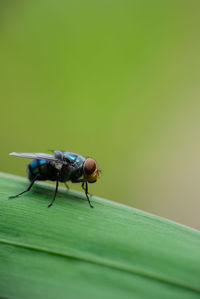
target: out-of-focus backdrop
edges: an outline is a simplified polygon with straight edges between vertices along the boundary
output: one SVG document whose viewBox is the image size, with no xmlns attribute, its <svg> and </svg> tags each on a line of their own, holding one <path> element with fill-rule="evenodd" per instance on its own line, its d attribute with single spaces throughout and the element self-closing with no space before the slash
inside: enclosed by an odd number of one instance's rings
<svg viewBox="0 0 200 299">
<path fill-rule="evenodd" d="M 1 141 L 0 170 L 6 172 L 24 176 L 28 160 L 7 156 L 10 151 L 37 152 L 46 152 L 50 149 L 62 149 L 93 157 L 97 160 L 102 173 L 99 183 L 90 185 L 90 193 L 136 207 L 200 229 L 199 211 L 200 207 L 200 1 L 135 1 L 50 1 L 42 0 L 22 1 L 0 1 L 0 117 Z M 81 190 L 76 184 L 71 187 Z"/>
</svg>

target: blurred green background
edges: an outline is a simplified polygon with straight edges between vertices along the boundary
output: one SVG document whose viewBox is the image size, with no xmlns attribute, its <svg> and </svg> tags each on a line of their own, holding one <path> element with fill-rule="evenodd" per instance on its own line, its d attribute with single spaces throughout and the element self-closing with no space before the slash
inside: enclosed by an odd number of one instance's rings
<svg viewBox="0 0 200 299">
<path fill-rule="evenodd" d="M 10 151 L 37 152 L 48 152 L 48 149 L 62 149 L 93 157 L 97 160 L 103 174 L 97 184 L 90 185 L 90 193 L 136 207 L 200 229 L 199 211 L 200 207 L 200 98 L 200 1 L 135 1 L 54 1 L 36 0 L 34 1 L 0 1 L 0 81 L 1 105 L 0 114 L 1 144 L 0 171 L 25 176 L 27 160 L 8 156 Z M 80 186 L 74 185 L 70 187 L 80 190 Z"/>
</svg>

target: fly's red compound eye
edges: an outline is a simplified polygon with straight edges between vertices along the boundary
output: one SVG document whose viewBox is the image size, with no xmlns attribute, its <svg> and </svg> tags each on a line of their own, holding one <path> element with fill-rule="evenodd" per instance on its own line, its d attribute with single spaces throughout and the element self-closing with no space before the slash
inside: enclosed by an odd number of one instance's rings
<svg viewBox="0 0 200 299">
<path fill-rule="evenodd" d="M 90 175 L 96 170 L 97 166 L 97 165 L 94 159 L 88 158 L 85 162 L 84 167 L 84 171 L 86 175 Z"/>
</svg>

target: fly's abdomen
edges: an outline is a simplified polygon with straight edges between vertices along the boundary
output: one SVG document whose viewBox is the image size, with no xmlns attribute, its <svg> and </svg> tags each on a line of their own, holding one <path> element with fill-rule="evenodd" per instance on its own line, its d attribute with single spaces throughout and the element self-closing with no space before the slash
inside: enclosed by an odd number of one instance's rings
<svg viewBox="0 0 200 299">
<path fill-rule="evenodd" d="M 36 176 L 38 176 L 37 180 L 56 180 L 56 173 L 55 169 L 50 163 L 50 161 L 44 160 L 32 160 L 28 165 L 28 178 L 31 182 Z"/>
</svg>

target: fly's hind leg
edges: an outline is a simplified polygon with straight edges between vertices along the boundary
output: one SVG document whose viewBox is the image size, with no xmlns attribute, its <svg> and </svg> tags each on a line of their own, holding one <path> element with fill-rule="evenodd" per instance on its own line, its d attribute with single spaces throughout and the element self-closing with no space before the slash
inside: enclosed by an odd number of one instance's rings
<svg viewBox="0 0 200 299">
<path fill-rule="evenodd" d="M 48 206 L 48 208 L 52 206 L 55 200 L 58 189 L 59 181 L 59 177 L 60 175 L 59 172 L 57 176 L 56 187 L 53 198 L 51 202 Z"/>
<path fill-rule="evenodd" d="M 30 184 L 27 188 L 27 189 L 20 193 L 16 195 L 12 196 L 9 197 L 9 199 L 15 198 L 29 191 L 30 191 L 31 188 L 39 176 L 39 175 L 40 174 L 36 175 L 36 177 L 32 180 Z"/>
<path fill-rule="evenodd" d="M 64 183 L 68 191 L 70 189 L 67 183 L 65 181 Z"/>
</svg>

